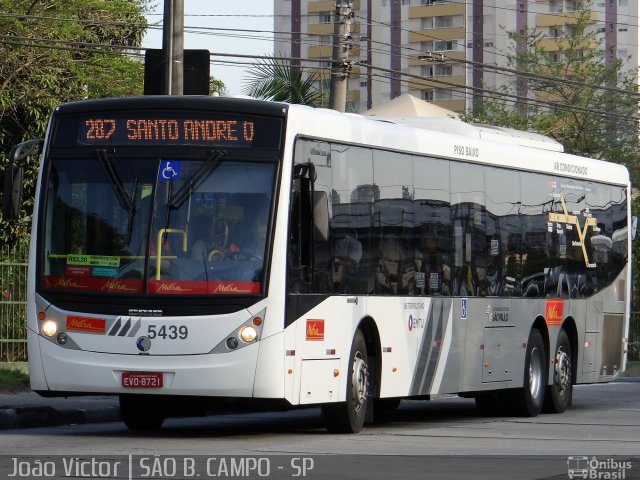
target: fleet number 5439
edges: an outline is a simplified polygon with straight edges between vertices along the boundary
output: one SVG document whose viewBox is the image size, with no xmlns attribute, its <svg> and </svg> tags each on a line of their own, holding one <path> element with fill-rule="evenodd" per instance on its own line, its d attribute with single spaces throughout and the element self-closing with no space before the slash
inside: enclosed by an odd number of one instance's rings
<svg viewBox="0 0 640 480">
<path fill-rule="evenodd" d="M 186 325 L 158 325 L 152 324 L 148 326 L 147 336 L 151 339 L 159 338 L 164 339 L 169 339 L 171 340 L 178 339 L 185 340 L 188 336 L 188 329 Z"/>
</svg>

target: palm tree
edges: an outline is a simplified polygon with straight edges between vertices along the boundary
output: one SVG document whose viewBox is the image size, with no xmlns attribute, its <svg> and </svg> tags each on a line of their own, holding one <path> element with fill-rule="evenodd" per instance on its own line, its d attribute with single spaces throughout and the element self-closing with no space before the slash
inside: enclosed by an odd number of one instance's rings
<svg viewBox="0 0 640 480">
<path fill-rule="evenodd" d="M 300 104 L 318 107 L 326 105 L 327 90 L 323 87 L 320 91 L 314 86 L 315 79 L 311 75 L 307 79 L 303 79 L 303 68 L 297 65 L 292 66 L 290 62 L 278 59 L 259 60 L 255 66 L 249 70 L 249 79 L 245 82 L 244 93 L 253 97 L 266 100 L 281 101 L 294 104 Z M 321 81 L 321 88 L 326 82 Z"/>
</svg>

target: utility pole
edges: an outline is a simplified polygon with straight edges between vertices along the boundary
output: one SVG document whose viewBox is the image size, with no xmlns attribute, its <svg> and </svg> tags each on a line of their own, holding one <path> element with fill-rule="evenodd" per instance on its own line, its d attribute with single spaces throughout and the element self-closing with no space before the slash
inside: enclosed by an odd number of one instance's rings
<svg viewBox="0 0 640 480">
<path fill-rule="evenodd" d="M 349 42 L 351 38 L 351 26 L 353 22 L 352 0 L 337 0 L 336 4 L 334 30 L 332 56 L 332 65 L 330 83 L 329 108 L 342 112 L 344 112 L 346 108 L 347 81 L 350 73 L 352 64 L 348 59 L 351 46 Z"/>
<path fill-rule="evenodd" d="M 183 95 L 184 55 L 184 0 L 164 0 L 163 35 L 163 46 L 165 73 L 165 94 L 170 95 Z"/>
</svg>

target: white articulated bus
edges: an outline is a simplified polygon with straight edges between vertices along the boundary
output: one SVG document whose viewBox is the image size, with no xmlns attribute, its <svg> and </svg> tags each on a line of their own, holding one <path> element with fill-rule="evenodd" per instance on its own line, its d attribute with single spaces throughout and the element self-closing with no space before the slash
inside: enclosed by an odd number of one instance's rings
<svg viewBox="0 0 640 480">
<path fill-rule="evenodd" d="M 42 154 L 33 219 L 28 298 L 28 342 L 31 385 L 41 395 L 118 394 L 125 423 L 132 429 L 159 428 L 166 416 L 188 414 L 192 406 L 223 400 L 234 404 L 300 406 L 321 405 L 328 429 L 337 432 L 357 432 L 378 410 L 395 406 L 400 398 L 426 399 L 441 393 L 475 398 L 480 410 L 504 409 L 520 416 L 563 411 L 571 404 L 573 384 L 610 381 L 625 368 L 629 314 L 630 266 L 630 185 L 627 170 L 620 165 L 564 154 L 558 144 L 543 138 L 444 119 L 389 121 L 301 106 L 247 99 L 167 96 L 94 100 L 61 105 L 54 111 L 44 142 L 20 144 L 11 157 L 17 161 L 38 149 Z M 15 183 L 5 194 L 4 213 L 10 217 L 19 204 L 19 166 L 6 173 Z"/>
</svg>

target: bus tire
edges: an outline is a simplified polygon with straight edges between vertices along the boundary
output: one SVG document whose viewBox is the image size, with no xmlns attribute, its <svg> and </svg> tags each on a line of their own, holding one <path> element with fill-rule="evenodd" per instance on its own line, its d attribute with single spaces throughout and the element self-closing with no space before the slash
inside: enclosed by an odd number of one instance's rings
<svg viewBox="0 0 640 480">
<path fill-rule="evenodd" d="M 528 340 L 525 358 L 523 387 L 513 391 L 512 402 L 511 407 L 514 414 L 518 416 L 531 417 L 537 416 L 540 412 L 544 403 L 545 389 L 547 382 L 547 375 L 548 369 L 547 356 L 543 339 L 539 330 L 534 328 L 530 332 Z"/>
<path fill-rule="evenodd" d="M 572 401 L 573 381 L 572 371 L 573 367 L 573 360 L 571 346 L 568 336 L 564 328 L 559 332 L 556 348 L 556 353 L 554 359 L 553 377 L 551 383 L 546 389 L 543 410 L 546 413 L 562 413 L 570 406 Z"/>
<path fill-rule="evenodd" d="M 368 381 L 367 352 L 366 343 L 362 331 L 358 329 L 354 337 L 350 353 L 350 366 L 347 381 L 347 393 L 345 402 L 329 403 L 322 406 L 322 414 L 328 431 L 334 433 L 358 433 L 363 427 L 367 408 L 368 394 Z"/>
<path fill-rule="evenodd" d="M 160 429 L 165 419 L 165 411 L 161 400 L 151 396 L 121 395 L 119 398 L 121 416 L 128 429 L 138 431 L 147 431 Z"/>
</svg>

